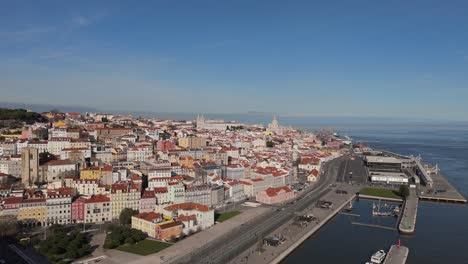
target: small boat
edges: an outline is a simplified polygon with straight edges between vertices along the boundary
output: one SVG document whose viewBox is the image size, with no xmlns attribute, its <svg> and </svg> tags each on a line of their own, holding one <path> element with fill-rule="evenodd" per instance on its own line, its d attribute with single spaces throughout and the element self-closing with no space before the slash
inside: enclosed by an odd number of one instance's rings
<svg viewBox="0 0 468 264">
<path fill-rule="evenodd" d="M 379 200 L 378 206 L 377 204 L 376 206 L 374 202 L 372 208 L 372 215 L 375 216 L 388 216 L 392 215 L 392 212 L 390 211 L 382 211 L 380 210 L 382 207 Z"/>
<path fill-rule="evenodd" d="M 386 256 L 386 254 L 384 250 L 379 250 L 371 256 L 371 263 L 379 264 L 383 263 L 384 260 Z"/>
<path fill-rule="evenodd" d="M 397 206 L 396 206 L 393 211 L 393 213 L 396 215 L 394 216 L 398 216 L 400 213 L 400 208 Z"/>
<path fill-rule="evenodd" d="M 353 205 L 351 201 L 350 201 L 348 206 L 346 210 L 349 211 L 351 211 L 353 207 Z"/>
</svg>

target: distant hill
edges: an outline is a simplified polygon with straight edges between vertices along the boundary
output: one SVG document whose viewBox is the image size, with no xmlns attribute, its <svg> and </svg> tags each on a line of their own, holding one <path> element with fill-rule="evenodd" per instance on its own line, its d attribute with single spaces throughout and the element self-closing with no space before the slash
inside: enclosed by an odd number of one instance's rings
<svg viewBox="0 0 468 264">
<path fill-rule="evenodd" d="M 100 111 L 94 108 L 88 107 L 69 105 L 65 105 L 43 104 L 31 104 L 21 103 L 5 102 L 1 102 L 0 100 L 0 108 L 21 109 L 29 109 L 33 111 L 41 113 L 42 112 L 48 112 L 54 109 L 56 109 L 62 112 L 78 112 L 82 113 L 89 112 L 100 112 Z"/>
<path fill-rule="evenodd" d="M 25 122 L 29 124 L 36 122 L 41 122 L 46 121 L 41 115 L 41 114 L 34 112 L 28 112 L 27 110 L 23 109 L 14 109 L 0 108 L 0 121 L 20 121 Z"/>
</svg>

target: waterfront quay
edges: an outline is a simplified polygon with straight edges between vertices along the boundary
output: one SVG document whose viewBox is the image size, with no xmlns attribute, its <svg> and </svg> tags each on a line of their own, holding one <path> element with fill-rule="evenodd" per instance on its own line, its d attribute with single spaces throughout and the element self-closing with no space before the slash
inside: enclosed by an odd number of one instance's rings
<svg viewBox="0 0 468 264">
<path fill-rule="evenodd" d="M 398 229 L 401 233 L 410 234 L 414 233 L 415 229 L 417 215 L 418 205 L 418 198 L 416 195 L 416 191 L 412 189 L 411 191 L 410 189 L 410 194 L 405 201 L 403 211 Z"/>
<path fill-rule="evenodd" d="M 455 187 L 452 186 L 445 177 L 444 177 L 438 172 L 431 174 L 433 182 L 433 187 L 429 188 L 425 186 L 420 186 L 418 195 L 421 200 L 425 200 L 439 202 L 465 203 L 467 203 L 467 199 L 460 194 Z"/>
<path fill-rule="evenodd" d="M 359 187 L 345 184 L 338 184 L 329 192 L 320 198 L 323 201 L 331 202 L 333 204 L 332 208 L 322 208 L 317 206 L 316 203 L 311 204 L 305 209 L 296 213 L 297 216 L 304 215 L 312 215 L 317 218 L 314 222 L 309 222 L 306 226 L 298 224 L 298 222 L 293 219 L 286 222 L 278 228 L 267 235 L 266 237 L 278 236 L 285 238 L 284 242 L 276 247 L 264 245 L 261 239 L 254 245 L 243 252 L 230 262 L 232 264 L 259 263 L 279 263 L 316 232 L 329 221 L 345 207 L 354 200 L 355 194 L 359 189 Z M 336 190 L 341 190 L 347 193 L 337 193 Z"/>
<path fill-rule="evenodd" d="M 409 253 L 409 249 L 406 247 L 402 246 L 392 245 L 387 255 L 383 264 L 405 264 Z"/>
</svg>

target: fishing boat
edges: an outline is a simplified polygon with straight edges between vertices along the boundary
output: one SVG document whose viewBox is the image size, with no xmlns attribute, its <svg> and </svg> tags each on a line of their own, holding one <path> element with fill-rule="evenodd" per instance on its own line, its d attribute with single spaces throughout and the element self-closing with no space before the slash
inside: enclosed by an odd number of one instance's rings
<svg viewBox="0 0 468 264">
<path fill-rule="evenodd" d="M 352 210 L 353 209 L 353 205 L 351 201 L 350 200 L 348 207 L 346 209 L 348 212 Z"/>
</svg>

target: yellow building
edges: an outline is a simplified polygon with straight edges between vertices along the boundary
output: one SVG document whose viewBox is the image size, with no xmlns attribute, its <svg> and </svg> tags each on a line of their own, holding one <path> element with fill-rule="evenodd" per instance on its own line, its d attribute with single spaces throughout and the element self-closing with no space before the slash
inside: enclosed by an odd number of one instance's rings
<svg viewBox="0 0 468 264">
<path fill-rule="evenodd" d="M 197 137 L 189 136 L 190 137 L 180 138 L 179 137 L 178 143 L 179 147 L 188 148 L 198 148 L 205 147 L 206 145 L 206 139 L 201 137 Z"/>
<path fill-rule="evenodd" d="M 148 212 L 146 213 L 142 213 L 132 216 L 132 228 L 140 230 L 148 235 L 149 237 L 162 240 L 160 236 L 157 233 L 157 226 L 168 224 L 174 222 L 174 219 L 171 217 L 163 214 L 152 212 Z"/>
<path fill-rule="evenodd" d="M 18 139 L 22 137 L 22 134 L 0 134 L 0 138 L 1 137 L 7 138 Z"/>
<path fill-rule="evenodd" d="M 80 179 L 87 180 L 99 180 L 103 177 L 108 177 L 112 175 L 112 166 L 103 166 L 101 167 L 93 167 L 85 168 L 80 171 Z"/>
<path fill-rule="evenodd" d="M 140 207 L 141 189 L 141 185 L 130 182 L 119 182 L 111 185 L 111 191 L 110 198 L 112 205 L 112 219 L 118 219 L 123 209 L 128 208 L 139 211 Z"/>
<path fill-rule="evenodd" d="M 64 121 L 60 120 L 56 122 L 53 124 L 53 127 L 66 127 L 67 125 Z"/>
<path fill-rule="evenodd" d="M 18 213 L 18 221 L 31 225 L 45 225 L 47 216 L 47 207 L 45 198 L 27 198 L 29 199 L 24 199 L 21 203 Z"/>
</svg>

